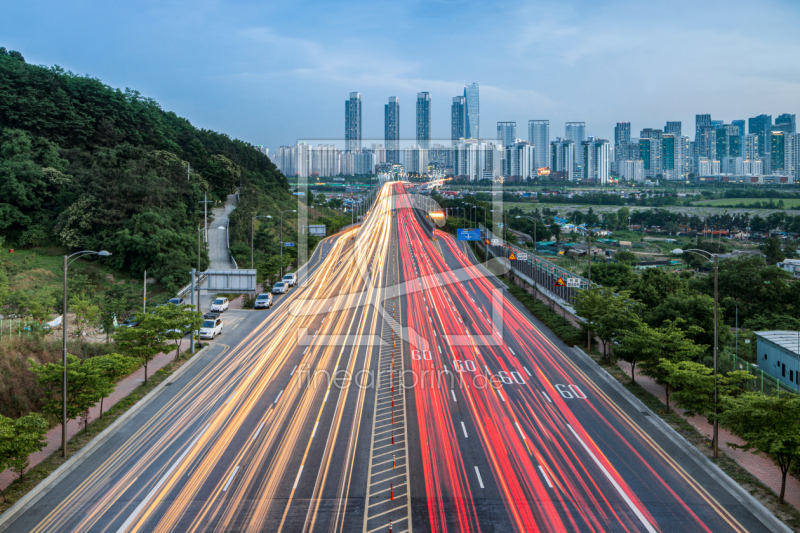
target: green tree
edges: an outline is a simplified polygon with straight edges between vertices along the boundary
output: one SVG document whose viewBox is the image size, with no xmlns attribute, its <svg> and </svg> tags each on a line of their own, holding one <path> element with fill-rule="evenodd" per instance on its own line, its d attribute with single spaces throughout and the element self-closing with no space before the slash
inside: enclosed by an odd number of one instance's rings
<svg viewBox="0 0 800 533">
<path fill-rule="evenodd" d="M 46 436 L 48 425 L 44 417 L 37 413 L 31 413 L 10 422 L 11 438 L 9 446 L 0 446 L 0 448 L 7 450 L 6 463 L 9 468 L 18 475 L 19 479 L 22 480 L 25 472 L 30 464 L 29 455 L 42 450 L 47 443 Z M 4 425 L 1 421 L 0 425 Z"/>
<path fill-rule="evenodd" d="M 723 398 L 724 409 L 719 421 L 746 441 L 741 445 L 727 443 L 732 447 L 765 453 L 773 459 L 781 470 L 782 480 L 779 502 L 784 503 L 786 477 L 792 463 L 800 458 L 800 398 L 792 395 L 783 397 L 765 396 L 758 393 L 748 393 L 735 398 Z"/>
<path fill-rule="evenodd" d="M 589 337 L 588 347 L 590 348 L 592 335 L 596 335 L 603 345 L 603 358 L 608 359 L 608 344 L 621 332 L 636 326 L 638 322 L 637 314 L 639 310 L 637 302 L 631 299 L 629 291 L 620 291 L 616 296 L 611 288 L 593 288 L 595 289 L 581 291 L 576 295 L 575 306 L 576 314 L 585 320 L 584 326 Z"/>
<path fill-rule="evenodd" d="M 116 331 L 114 337 L 119 349 L 129 356 L 140 358 L 145 368 L 145 383 L 147 383 L 148 375 L 148 364 L 156 354 L 169 352 L 169 332 L 171 325 L 161 314 L 148 313 L 143 316 L 137 327 L 133 328 L 121 328 Z"/>
<path fill-rule="evenodd" d="M 87 298 L 79 295 L 76 295 L 71 298 L 70 308 L 76 315 L 75 323 L 78 335 L 83 335 L 86 329 L 90 325 L 97 324 L 100 313 L 100 307 L 94 304 Z"/>
<path fill-rule="evenodd" d="M 135 359 L 114 353 L 98 356 L 87 359 L 84 364 L 88 365 L 94 370 L 98 371 L 103 378 L 105 378 L 107 385 L 99 391 L 103 394 L 100 400 L 100 418 L 102 418 L 104 398 L 114 391 L 116 382 L 121 378 L 131 373 L 135 368 L 137 364 Z"/>
<path fill-rule="evenodd" d="M 760 246 L 760 250 L 764 253 L 767 263 L 773 265 L 784 260 L 786 257 L 782 249 L 780 240 L 773 237 L 768 239 Z"/>
<path fill-rule="evenodd" d="M 175 342 L 176 350 L 176 358 L 180 358 L 180 343 L 187 331 L 196 331 L 202 326 L 203 320 L 202 313 L 193 310 L 193 306 L 187 305 L 180 306 L 173 304 L 168 304 L 164 306 L 157 307 L 154 313 L 166 322 L 166 331 L 165 338 Z"/>
<path fill-rule="evenodd" d="M 592 281 L 600 284 L 604 286 L 615 287 L 621 289 L 626 289 L 634 283 L 637 278 L 633 273 L 631 267 L 627 264 L 610 262 L 592 263 Z M 588 275 L 588 271 L 584 270 L 583 274 L 584 278 Z"/>
<path fill-rule="evenodd" d="M 623 330 L 616 337 L 617 343 L 613 348 L 613 354 L 618 358 L 631 364 L 631 379 L 635 384 L 635 368 L 637 363 L 642 362 L 648 362 L 654 360 L 660 352 L 658 348 L 659 335 L 656 329 L 650 327 L 645 323 L 637 320 L 633 325 Z"/>
<path fill-rule="evenodd" d="M 77 418 L 108 394 L 109 383 L 100 370 L 91 364 L 87 364 L 74 355 L 68 354 L 67 359 L 67 420 L 63 420 L 62 401 L 63 365 L 59 362 L 40 365 L 30 359 L 31 371 L 35 373 L 40 385 L 45 392 L 45 396 L 42 404 L 42 412 L 54 416 L 62 425 Z"/>
<path fill-rule="evenodd" d="M 637 257 L 633 252 L 626 250 L 621 251 L 614 254 L 614 259 L 619 262 L 630 265 L 635 265 L 638 261 Z"/>
</svg>

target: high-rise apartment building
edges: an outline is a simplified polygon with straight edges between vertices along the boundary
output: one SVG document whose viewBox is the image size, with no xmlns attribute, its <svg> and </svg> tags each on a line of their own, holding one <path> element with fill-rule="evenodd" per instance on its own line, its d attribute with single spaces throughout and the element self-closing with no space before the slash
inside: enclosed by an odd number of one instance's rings
<svg viewBox="0 0 800 533">
<path fill-rule="evenodd" d="M 480 125 L 479 85 L 475 83 L 466 86 L 464 90 L 464 96 L 466 103 L 465 126 L 465 138 L 474 139 L 480 139 L 480 132 L 479 134 Z"/>
<path fill-rule="evenodd" d="M 748 119 L 748 133 L 758 135 L 758 143 L 759 155 L 763 156 L 769 152 L 770 138 L 770 132 L 772 128 L 772 116 L 764 114 Z"/>
<path fill-rule="evenodd" d="M 492 179 L 502 172 L 500 164 L 502 150 L 496 145 L 474 139 L 466 139 L 457 143 L 453 150 L 454 160 L 454 172 L 456 176 L 464 177 L 470 181 L 485 179 Z"/>
<path fill-rule="evenodd" d="M 696 130 L 695 141 L 696 145 L 700 145 L 701 133 L 701 127 L 711 127 L 711 114 L 697 114 L 696 117 Z"/>
<path fill-rule="evenodd" d="M 431 132 L 431 96 L 429 92 L 421 92 L 417 93 L 416 108 L 416 140 L 418 146 L 427 150 L 430 146 Z"/>
<path fill-rule="evenodd" d="M 466 138 L 465 128 L 466 126 L 466 98 L 462 96 L 458 96 L 453 98 L 451 109 L 451 136 L 453 147 L 461 139 Z"/>
<path fill-rule="evenodd" d="M 629 143 L 631 138 L 631 127 L 630 122 L 618 122 L 615 127 L 615 134 L 614 145 L 615 147 L 625 143 Z"/>
<path fill-rule="evenodd" d="M 681 131 L 682 127 L 680 121 L 668 121 L 665 126 L 664 130 L 664 134 L 669 134 L 677 136 L 681 136 Z"/>
<path fill-rule="evenodd" d="M 550 165 L 551 173 L 551 177 L 558 179 L 572 180 L 577 178 L 573 177 L 574 169 L 575 165 L 574 161 L 575 145 L 573 141 L 569 139 L 564 139 L 557 137 L 555 141 L 551 142 L 551 147 L 550 154 L 551 160 Z"/>
<path fill-rule="evenodd" d="M 754 161 L 759 160 L 759 154 L 758 143 L 759 139 L 757 135 L 753 134 L 747 134 L 742 137 L 741 155 L 745 161 L 746 160 Z"/>
<path fill-rule="evenodd" d="M 362 116 L 361 95 L 357 92 L 351 92 L 349 98 L 346 102 L 345 115 L 345 143 L 347 151 L 361 150 L 362 128 Z"/>
<path fill-rule="evenodd" d="M 771 172 L 794 175 L 795 170 L 793 166 L 794 152 L 796 148 L 794 144 L 796 135 L 777 130 L 772 130 L 771 135 Z"/>
<path fill-rule="evenodd" d="M 499 145 L 504 149 L 515 142 L 516 138 L 516 122 L 497 122 L 497 140 Z"/>
<path fill-rule="evenodd" d="M 533 146 L 534 150 L 535 165 L 537 169 L 540 168 L 549 167 L 550 163 L 550 159 L 549 120 L 529 120 L 528 125 L 528 142 Z"/>
<path fill-rule="evenodd" d="M 421 175 L 428 173 L 428 149 L 418 146 L 412 146 L 405 149 L 405 156 L 404 169 L 406 173 Z"/>
<path fill-rule="evenodd" d="M 610 170 L 611 146 L 608 140 L 594 138 L 581 143 L 583 153 L 584 169 L 584 178 L 593 181 L 599 185 L 605 185 L 609 183 Z"/>
<path fill-rule="evenodd" d="M 400 139 L 400 126 L 399 122 L 400 112 L 399 99 L 395 96 L 390 96 L 388 102 L 385 106 L 385 135 L 386 157 L 386 162 L 393 165 L 400 164 L 399 139 Z"/>
<path fill-rule="evenodd" d="M 512 181 L 525 181 L 537 177 L 537 168 L 535 164 L 535 149 L 528 141 L 517 140 L 505 148 L 504 165 L 505 165 L 503 174 Z"/>
<path fill-rule="evenodd" d="M 573 163 L 574 167 L 571 174 L 571 179 L 579 180 L 584 178 L 584 172 L 583 151 L 581 148 L 581 143 L 586 140 L 585 127 L 585 122 L 567 122 L 565 125 L 565 138 L 574 142 L 575 150 Z"/>
<path fill-rule="evenodd" d="M 639 157 L 643 162 L 645 177 L 649 179 L 654 179 L 663 174 L 662 157 L 662 147 L 663 131 L 650 128 L 645 128 L 640 132 L 639 147 Z"/>
<path fill-rule="evenodd" d="M 782 114 L 775 119 L 773 130 L 779 130 L 789 134 L 797 133 L 796 124 L 796 114 Z"/>
<path fill-rule="evenodd" d="M 665 179 L 673 181 L 684 180 L 688 175 L 688 169 L 686 163 L 686 150 L 688 146 L 688 138 L 680 135 L 664 133 L 662 137 L 661 146 L 661 157 L 662 175 Z"/>
</svg>

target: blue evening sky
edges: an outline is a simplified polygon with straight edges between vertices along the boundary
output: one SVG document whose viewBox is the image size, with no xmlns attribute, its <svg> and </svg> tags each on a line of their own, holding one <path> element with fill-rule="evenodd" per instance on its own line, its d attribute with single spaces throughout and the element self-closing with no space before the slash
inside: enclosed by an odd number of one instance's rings
<svg viewBox="0 0 800 533">
<path fill-rule="evenodd" d="M 497 121 L 517 121 L 517 136 L 525 139 L 528 119 L 550 119 L 552 137 L 564 135 L 564 121 L 585 121 L 587 134 L 612 139 L 615 121 L 631 121 L 634 137 L 643 127 L 663 127 L 667 120 L 683 120 L 683 134 L 694 137 L 694 114 L 707 113 L 726 122 L 762 114 L 797 113 L 800 94 L 800 46 L 797 39 L 800 5 L 796 0 L 541 1 L 499 2 L 444 0 L 408 1 L 161 1 L 4 1 L 0 23 L 0 46 L 21 51 L 29 63 L 52 65 L 95 77 L 114 87 L 136 89 L 200 127 L 213 129 L 271 149 L 301 139 L 342 138 L 344 127 L 344 102 L 351 90 L 363 93 L 363 138 L 383 137 L 383 107 L 390 95 L 401 98 L 401 137 L 414 137 L 414 103 L 418 90 L 433 93 L 433 137 L 450 138 L 450 103 L 467 82 L 481 85 L 481 137 L 495 139 Z"/>
</svg>

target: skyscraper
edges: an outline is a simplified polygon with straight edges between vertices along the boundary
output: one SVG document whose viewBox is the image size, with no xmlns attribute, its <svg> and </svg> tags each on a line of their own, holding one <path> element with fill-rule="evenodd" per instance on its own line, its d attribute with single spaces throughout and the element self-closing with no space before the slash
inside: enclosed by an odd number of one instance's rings
<svg viewBox="0 0 800 533">
<path fill-rule="evenodd" d="M 696 145 L 699 145 L 701 141 L 701 127 L 711 127 L 711 114 L 697 114 L 696 117 L 696 130 L 695 141 Z"/>
<path fill-rule="evenodd" d="M 621 144 L 629 143 L 631 138 L 630 134 L 631 132 L 631 127 L 630 122 L 618 122 L 615 127 L 615 136 L 614 143 L 615 147 Z"/>
<path fill-rule="evenodd" d="M 592 138 L 592 139 L 582 142 L 583 157 L 585 169 L 585 178 L 593 181 L 599 185 L 606 185 L 609 179 L 610 165 L 610 144 L 609 140 Z"/>
<path fill-rule="evenodd" d="M 540 168 L 549 167 L 550 163 L 549 150 L 550 152 L 549 129 L 549 120 L 529 120 L 528 125 L 528 142 L 534 147 L 534 162 L 536 169 Z"/>
<path fill-rule="evenodd" d="M 386 156 L 386 162 L 392 164 L 400 164 L 399 143 L 399 120 L 400 112 L 399 101 L 397 97 L 391 96 L 388 103 L 385 106 L 385 134 Z"/>
<path fill-rule="evenodd" d="M 351 151 L 360 150 L 361 146 L 362 132 L 361 99 L 360 93 L 351 91 L 349 99 L 346 103 L 345 116 L 345 140 L 346 150 Z"/>
<path fill-rule="evenodd" d="M 514 143 L 516 139 L 516 122 L 497 122 L 497 139 L 500 146 L 504 149 Z"/>
<path fill-rule="evenodd" d="M 464 97 L 466 101 L 465 126 L 465 138 L 480 139 L 479 128 L 479 86 L 476 82 L 466 86 L 464 90 Z"/>
<path fill-rule="evenodd" d="M 583 159 L 584 152 L 581 148 L 581 143 L 586 140 L 585 129 L 585 122 L 567 122 L 565 125 L 565 138 L 572 141 L 575 147 L 574 162 L 574 168 L 571 174 L 571 179 L 579 180 L 584 178 L 583 168 L 584 164 Z"/>
<path fill-rule="evenodd" d="M 667 121 L 664 131 L 665 134 L 671 134 L 677 136 L 681 136 L 681 131 L 682 127 L 680 121 Z"/>
<path fill-rule="evenodd" d="M 416 110 L 416 137 L 417 145 L 424 149 L 430 148 L 431 128 L 431 96 L 429 92 L 421 92 L 417 93 Z"/>
<path fill-rule="evenodd" d="M 551 142 L 551 163 L 550 161 L 551 176 L 555 179 L 562 179 L 566 180 L 577 179 L 573 177 L 573 170 L 575 166 L 574 161 L 574 153 L 575 149 L 574 142 L 568 139 L 562 139 L 557 137 L 555 141 Z"/>
<path fill-rule="evenodd" d="M 455 146 L 459 139 L 466 138 L 465 132 L 466 118 L 466 98 L 462 96 L 453 97 L 451 109 L 451 137 L 453 146 Z"/>
<path fill-rule="evenodd" d="M 769 153 L 770 149 L 770 139 L 769 135 L 772 128 L 772 116 L 763 114 L 749 119 L 748 120 L 748 133 L 757 135 L 758 139 L 758 145 L 759 155 L 762 156 Z"/>
<path fill-rule="evenodd" d="M 796 114 L 782 114 L 775 119 L 774 130 L 778 130 L 782 131 L 786 133 L 796 133 Z"/>
</svg>

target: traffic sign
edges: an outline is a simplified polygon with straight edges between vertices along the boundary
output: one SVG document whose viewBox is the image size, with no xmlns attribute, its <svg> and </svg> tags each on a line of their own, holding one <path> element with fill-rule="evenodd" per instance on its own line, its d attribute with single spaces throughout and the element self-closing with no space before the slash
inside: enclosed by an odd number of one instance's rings
<svg viewBox="0 0 800 533">
<path fill-rule="evenodd" d="M 490 240 L 487 238 L 486 240 L 485 238 L 484 244 L 489 245 L 491 244 Z"/>
<path fill-rule="evenodd" d="M 522 253 L 517 254 L 517 259 L 521 261 L 529 260 L 528 259 L 528 253 L 524 253 L 520 252 Z"/>
<path fill-rule="evenodd" d="M 511 252 L 509 256 L 509 260 L 516 260 L 517 258 L 513 251 Z"/>
<path fill-rule="evenodd" d="M 504 242 L 500 239 L 498 238 L 494 238 L 491 240 L 491 244 L 494 246 L 501 246 L 503 243 Z"/>
<path fill-rule="evenodd" d="M 563 278 L 561 277 L 559 277 L 555 283 L 554 286 L 566 286 L 566 284 Z"/>
<path fill-rule="evenodd" d="M 580 286 L 580 278 L 568 278 L 567 281 L 567 287 L 575 288 L 579 288 Z"/>
<path fill-rule="evenodd" d="M 457 240 L 462 241 L 481 241 L 480 233 L 480 229 L 457 229 Z"/>
<path fill-rule="evenodd" d="M 282 244 L 286 247 L 294 247 L 295 245 L 295 243 L 293 242 L 285 242 Z"/>
</svg>

